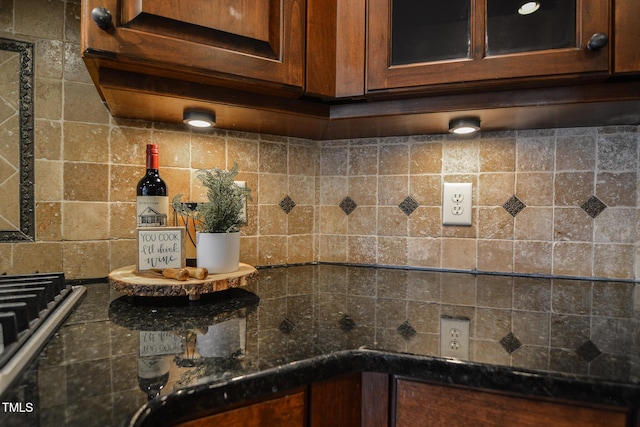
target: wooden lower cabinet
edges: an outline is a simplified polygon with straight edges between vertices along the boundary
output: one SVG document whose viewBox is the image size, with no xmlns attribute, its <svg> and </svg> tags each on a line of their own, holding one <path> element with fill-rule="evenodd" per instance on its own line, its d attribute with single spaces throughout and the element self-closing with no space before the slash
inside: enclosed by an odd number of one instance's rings
<svg viewBox="0 0 640 427">
<path fill-rule="evenodd" d="M 297 393 L 252 404 L 183 423 L 178 425 L 178 427 L 205 427 L 214 426 L 237 427 L 270 427 L 274 426 L 287 427 L 302 427 L 306 426 L 306 392 L 299 392 Z"/>
<path fill-rule="evenodd" d="M 395 414 L 395 427 L 438 426 L 456 427 L 468 426 L 477 427 L 492 426 L 501 427 L 505 426 L 558 427 L 573 426 L 578 427 L 624 427 L 629 425 L 631 416 L 630 411 L 624 408 L 600 407 L 593 407 L 499 394 L 477 389 L 465 389 L 454 387 L 437 385 L 410 380 L 398 379 L 397 384 Z"/>
<path fill-rule="evenodd" d="M 388 426 L 389 412 L 389 378 L 388 374 L 372 373 L 354 373 L 333 378 L 312 384 L 289 394 L 233 407 L 221 412 L 178 424 L 177 427 L 212 427 L 216 426 L 235 427 L 357 427 L 381 427 Z"/>
<path fill-rule="evenodd" d="M 389 392 L 389 375 L 377 373 L 355 373 L 330 379 L 325 381 L 312 384 L 310 391 L 310 427 L 382 427 L 388 425 Z"/>
<path fill-rule="evenodd" d="M 582 404 L 578 402 L 557 401 L 467 387 L 436 384 L 379 373 L 363 372 L 343 375 L 319 382 L 262 400 L 238 404 L 221 412 L 178 424 L 178 427 L 349 427 L 500 427 L 508 426 L 542 427 L 640 427 L 640 415 L 632 408 Z"/>
</svg>

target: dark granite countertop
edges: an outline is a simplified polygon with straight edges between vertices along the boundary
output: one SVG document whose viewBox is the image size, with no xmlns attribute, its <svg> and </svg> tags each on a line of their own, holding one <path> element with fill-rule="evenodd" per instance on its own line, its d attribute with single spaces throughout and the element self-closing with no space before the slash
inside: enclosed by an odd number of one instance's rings
<svg viewBox="0 0 640 427">
<path fill-rule="evenodd" d="M 137 412 L 140 417 L 196 403 L 201 392 L 221 404 L 263 393 L 290 388 L 344 373 L 369 371 L 398 374 L 426 380 L 613 405 L 640 406 L 640 285 L 636 283 L 523 277 L 329 265 L 302 266 L 260 269 L 260 282 L 251 288 L 235 289 L 204 296 L 197 304 L 185 298 L 131 298 L 116 293 L 106 283 L 88 284 L 87 295 L 16 385 L 1 397 L 3 401 L 32 403 L 34 409 L 28 413 L 0 413 L 0 425 L 125 426 Z M 440 317 L 469 318 L 470 322 L 469 362 L 440 358 Z"/>
</svg>

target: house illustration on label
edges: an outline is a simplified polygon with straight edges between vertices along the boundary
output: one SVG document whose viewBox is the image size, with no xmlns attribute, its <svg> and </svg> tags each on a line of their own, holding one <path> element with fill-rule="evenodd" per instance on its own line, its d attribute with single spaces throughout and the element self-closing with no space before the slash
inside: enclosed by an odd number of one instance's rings
<svg viewBox="0 0 640 427">
<path fill-rule="evenodd" d="M 167 225 L 167 214 L 163 214 L 148 206 L 139 216 L 138 221 L 140 227 L 165 226 Z"/>
</svg>

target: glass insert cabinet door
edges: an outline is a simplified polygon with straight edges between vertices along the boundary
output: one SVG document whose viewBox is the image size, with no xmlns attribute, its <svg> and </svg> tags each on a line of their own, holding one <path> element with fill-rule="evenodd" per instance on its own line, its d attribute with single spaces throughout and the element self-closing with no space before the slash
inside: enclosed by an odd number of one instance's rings
<svg viewBox="0 0 640 427">
<path fill-rule="evenodd" d="M 605 43 L 587 48 L 593 34 L 609 35 L 610 5 L 608 0 L 417 0 L 370 0 L 368 13 L 367 86 L 368 91 L 473 82 L 496 83 L 496 79 L 527 79 L 555 77 L 567 78 L 585 73 L 607 73 L 609 69 L 609 45 Z"/>
<path fill-rule="evenodd" d="M 488 0 L 486 14 L 486 55 L 491 56 L 522 52 L 538 51 L 552 49 L 569 49 L 577 47 L 576 26 L 576 0 L 519 1 L 507 0 Z"/>
</svg>

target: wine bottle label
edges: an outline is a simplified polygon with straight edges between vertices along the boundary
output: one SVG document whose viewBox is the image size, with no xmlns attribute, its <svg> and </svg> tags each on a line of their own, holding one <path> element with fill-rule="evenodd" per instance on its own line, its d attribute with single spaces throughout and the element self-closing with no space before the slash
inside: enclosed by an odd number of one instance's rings
<svg viewBox="0 0 640 427">
<path fill-rule="evenodd" d="M 137 196 L 137 227 L 151 227 L 168 226 L 168 196 Z"/>
<path fill-rule="evenodd" d="M 172 356 L 147 356 L 138 358 L 138 378 L 151 379 L 160 377 L 170 370 Z"/>
</svg>

